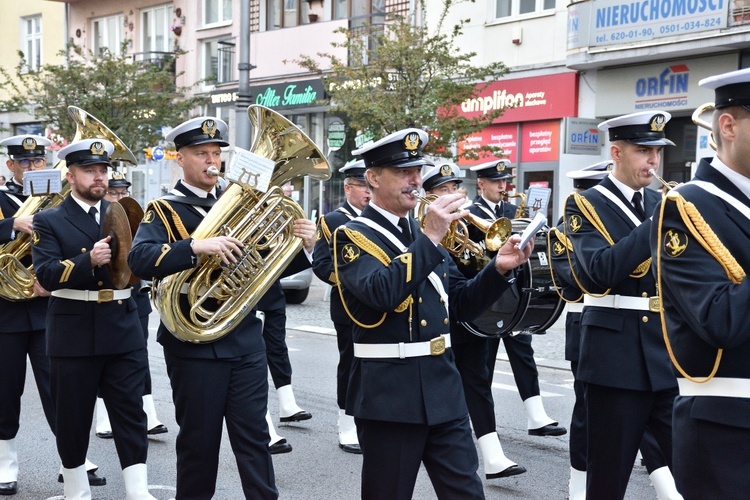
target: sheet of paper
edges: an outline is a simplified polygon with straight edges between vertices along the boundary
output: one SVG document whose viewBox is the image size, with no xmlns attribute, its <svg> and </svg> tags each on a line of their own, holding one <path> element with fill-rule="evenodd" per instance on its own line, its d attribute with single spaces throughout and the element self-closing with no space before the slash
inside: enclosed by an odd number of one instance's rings
<svg viewBox="0 0 750 500">
<path fill-rule="evenodd" d="M 256 154 L 241 148 L 235 147 L 228 166 L 227 166 L 225 178 L 228 180 L 246 185 L 254 189 L 264 192 L 268 190 L 271 178 L 275 165 L 274 161 L 260 156 Z"/>
<path fill-rule="evenodd" d="M 60 192 L 62 188 L 62 180 L 61 171 L 56 169 L 49 169 L 45 170 L 29 171 L 24 173 L 23 186 L 23 194 L 33 196 L 41 196 Z"/>
<path fill-rule="evenodd" d="M 538 211 L 528 226 L 524 230 L 521 235 L 521 241 L 517 244 L 517 248 L 523 249 L 525 246 L 536 234 L 547 222 L 546 216 Z"/>
</svg>

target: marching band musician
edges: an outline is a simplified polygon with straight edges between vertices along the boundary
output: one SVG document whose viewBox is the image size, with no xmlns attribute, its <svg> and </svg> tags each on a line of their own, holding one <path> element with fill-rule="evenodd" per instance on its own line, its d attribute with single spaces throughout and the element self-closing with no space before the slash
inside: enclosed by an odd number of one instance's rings
<svg viewBox="0 0 750 500">
<path fill-rule="evenodd" d="M 150 368 L 145 379 L 143 399 L 143 408 L 147 418 L 147 435 L 155 435 L 167 433 L 168 429 L 158 418 L 152 393 L 152 382 Z M 149 292 L 142 280 L 130 286 L 131 294 L 135 299 L 138 309 L 139 317 L 147 347 L 148 341 L 148 328 L 149 316 L 152 310 Z M 130 190 L 131 184 L 124 176 L 122 172 L 114 170 L 108 181 L 108 189 L 104 198 L 108 202 L 118 202 L 123 198 L 130 197 Z M 112 432 L 107 411 L 102 398 L 97 398 L 95 431 L 97 438 L 112 439 Z M 148 346 L 146 354 L 148 360 Z"/>
<path fill-rule="evenodd" d="M 141 404 L 147 361 L 136 305 L 130 289 L 115 290 L 106 265 L 111 261 L 110 236 L 103 238 L 100 225 L 109 203 L 103 200 L 107 186 L 107 170 L 115 146 L 107 139 L 92 138 L 72 143 L 58 151 L 58 157 L 67 162 L 67 177 L 72 193 L 58 206 L 34 215 L 32 256 L 38 280 L 43 287 L 51 291 L 47 320 L 47 351 L 51 361 L 51 390 L 55 407 L 57 448 L 62 460 L 66 499 L 91 498 L 85 460 L 97 391 L 101 394 L 111 412 L 114 437 L 123 473 L 127 499 L 153 499 L 148 490 L 146 460 L 147 454 L 146 417 Z"/>
<path fill-rule="evenodd" d="M 572 270 L 575 283 L 586 294 L 580 323 L 581 337 L 577 377 L 585 384 L 588 433 L 587 458 L 587 498 L 623 499 L 638 448 L 647 427 L 651 430 L 668 465 L 672 462 L 671 415 L 676 383 L 660 333 L 655 282 L 650 266 L 648 240 L 652 213 L 660 198 L 659 192 L 646 187 L 653 181 L 649 170 L 659 168 L 663 146 L 675 144 L 664 136 L 664 128 L 671 116 L 665 111 L 631 113 L 603 122 L 598 128 L 609 133 L 612 170 L 597 186 L 568 198 L 565 215 L 565 234 L 572 244 L 575 266 Z"/>
<path fill-rule="evenodd" d="M 461 275 L 446 250 L 438 246 L 452 223 L 466 212 L 456 211 L 465 200 L 457 193 L 437 198 L 426 215 L 422 232 L 410 213 L 418 201 L 411 192 L 421 187 L 421 166 L 433 164 L 424 157 L 423 148 L 430 136 L 424 131 L 412 128 L 396 132 L 352 152 L 365 160 L 366 178 L 373 197 L 360 216 L 337 229 L 332 239 L 334 264 L 344 293 L 344 304 L 353 322 L 354 357 L 345 410 L 355 418 L 363 459 L 361 492 L 364 499 L 411 499 L 420 463 L 424 463 L 438 498 L 484 498 L 463 390 L 451 347 L 448 314 L 470 321 L 493 302 L 494 291 L 506 289 L 514 278 L 513 270 L 527 260 L 534 244 L 518 249 L 519 236 L 512 236 L 491 263 L 471 281 Z"/>
<path fill-rule="evenodd" d="M 712 132 L 717 148 L 715 158 L 702 158 L 692 181 L 669 192 L 655 212 L 651 238 L 652 257 L 656 266 L 663 305 L 663 328 L 677 376 L 679 394 L 675 400 L 673 417 L 674 473 L 677 486 L 686 499 L 722 498 L 737 499 L 746 497 L 750 487 L 747 465 L 750 461 L 750 428 L 747 417 L 750 406 L 750 345 L 746 317 L 750 293 L 745 275 L 750 266 L 750 222 L 750 169 L 747 152 L 750 141 L 750 68 L 701 79 L 698 85 L 715 91 Z"/>
<path fill-rule="evenodd" d="M 538 380 L 538 370 L 535 361 L 531 335 L 517 335 L 515 336 L 504 336 L 502 340 L 527 417 L 527 430 L 529 435 L 540 436 L 558 436 L 563 435 L 568 431 L 556 421 L 548 416 L 544 408 Z M 507 183 L 513 176 L 509 161 L 505 159 L 497 159 L 469 168 L 477 174 L 477 182 L 481 193 L 469 208 L 469 212 L 481 218 L 491 221 L 504 217 L 515 219 L 516 206 L 502 200 L 506 195 Z M 488 344 L 486 357 L 487 363 L 487 380 L 483 392 L 490 395 L 500 338 L 481 339 Z M 485 406 L 482 429 L 495 431 L 494 408 Z M 469 226 L 470 239 L 483 245 L 484 235 L 477 227 Z M 469 278 L 477 271 L 461 265 L 460 270 Z M 468 338 L 471 333 L 458 323 L 455 328 L 463 331 L 459 336 Z M 474 421 L 475 426 L 481 423 Z M 492 415 L 488 414 L 492 408 Z M 475 348 L 480 348 L 478 343 Z"/>
<path fill-rule="evenodd" d="M 339 409 L 338 426 L 339 448 L 348 453 L 361 454 L 354 418 L 346 413 L 346 397 L 353 357 L 352 336 L 353 323 L 344 309 L 335 276 L 330 246 L 332 232 L 340 226 L 360 215 L 362 211 L 370 200 L 371 192 L 365 180 L 365 165 L 363 160 L 353 160 L 338 170 L 344 175 L 344 183 L 345 200 L 337 209 L 324 215 L 319 220 L 313 259 L 313 270 L 317 277 L 333 287 L 330 300 L 330 313 L 336 332 L 339 357 L 336 376 L 337 386 L 337 402 Z"/>
<path fill-rule="evenodd" d="M 0 297 L 0 323 L 3 327 L 0 337 L 0 399 L 3 403 L 0 407 L 0 495 L 13 495 L 17 493 L 17 479 L 18 469 L 16 437 L 19 427 L 22 394 L 24 389 L 28 356 L 33 371 L 43 410 L 50 428 L 54 434 L 55 424 L 54 404 L 50 392 L 50 362 L 46 352 L 45 325 L 49 293 L 35 280 L 34 287 L 36 298 L 12 302 Z M 43 137 L 31 135 L 17 135 L 0 141 L 0 145 L 7 147 L 8 159 L 5 163 L 14 176 L 0 189 L 0 244 L 10 243 L 22 233 L 31 234 L 33 215 L 13 217 L 29 196 L 23 194 L 23 180 L 25 171 L 47 168 L 46 149 L 52 142 Z M 87 460 L 88 478 L 91 485 L 98 486 L 106 484 L 106 479 L 96 475 L 97 467 Z M 22 262 L 27 267 L 32 261 L 28 255 Z"/>
<path fill-rule="evenodd" d="M 180 428 L 176 440 L 177 462 L 176 499 L 211 499 L 215 492 L 222 432 L 225 421 L 236 459 L 243 490 L 246 498 L 271 499 L 278 497 L 269 445 L 269 433 L 265 418 L 268 395 L 266 352 L 262 336 L 261 320 L 253 313 L 246 316 L 233 331 L 211 343 L 181 342 L 161 322 L 156 339 L 163 346 L 166 365 L 172 388 L 177 422 Z M 217 236 L 201 239 L 190 237 L 221 194 L 216 179 L 208 170 L 221 167 L 221 147 L 228 147 L 226 122 L 212 117 L 198 117 L 186 121 L 174 128 L 166 138 L 176 146 L 178 165 L 183 169 L 183 180 L 178 181 L 171 193 L 149 204 L 127 259 L 132 271 L 138 276 L 160 278 L 197 266 L 201 256 L 219 256 L 224 264 L 235 263 L 243 255 L 242 241 L 230 236 Z M 302 239 L 308 252 L 313 248 L 315 227 L 310 220 L 296 220 L 293 233 Z M 290 274 L 310 265 L 306 253 L 300 252 L 286 271 Z"/>
<path fill-rule="evenodd" d="M 550 269 L 555 285 L 567 303 L 565 331 L 565 359 L 571 362 L 571 371 L 574 377 L 574 388 L 575 400 L 571 417 L 569 444 L 570 463 L 569 498 L 573 500 L 584 500 L 586 496 L 586 464 L 587 434 L 584 384 L 577 376 L 580 347 L 580 322 L 583 305 L 583 293 L 575 282 L 569 267 L 576 262 L 569 254 L 574 250 L 566 236 L 562 217 L 557 226 L 549 231 Z M 651 432 L 647 428 L 640 446 L 641 453 L 659 500 L 679 499 L 674 480 L 660 449 Z M 608 175 L 612 167 L 612 160 L 605 160 L 579 170 L 568 172 L 567 177 L 572 178 L 575 191 L 580 192 L 593 187 Z"/>
<path fill-rule="evenodd" d="M 488 359 L 489 340 L 472 334 L 451 317 L 452 349 L 454 353 L 456 366 L 460 373 L 470 419 L 480 448 L 486 478 L 491 479 L 507 477 L 525 473 L 526 469 L 511 460 L 504 454 L 496 428 L 495 410 L 490 377 L 488 373 L 488 364 L 476 361 Z M 430 168 L 423 177 L 422 186 L 426 194 L 440 196 L 457 192 L 458 185 L 463 182 L 459 177 L 459 168 L 452 164 L 443 164 Z M 473 270 L 464 274 L 471 278 L 478 270 Z M 461 264 L 457 262 L 459 270 L 463 271 Z"/>
</svg>

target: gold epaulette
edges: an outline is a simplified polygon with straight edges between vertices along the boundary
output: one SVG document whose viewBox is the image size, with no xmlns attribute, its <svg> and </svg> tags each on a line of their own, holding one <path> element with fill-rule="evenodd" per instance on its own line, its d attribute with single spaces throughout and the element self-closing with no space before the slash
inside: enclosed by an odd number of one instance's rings
<svg viewBox="0 0 750 500">
<path fill-rule="evenodd" d="M 147 206 L 146 215 L 149 209 L 153 209 L 156 214 L 160 217 L 168 233 L 168 241 L 171 243 L 177 241 L 177 239 L 172 229 L 172 226 L 179 235 L 181 240 L 188 239 L 190 235 L 185 228 L 183 223 L 178 213 L 174 210 L 170 204 L 165 201 L 160 199 L 157 199 L 150 202 Z M 164 211 L 165 207 L 170 212 L 171 216 L 171 224 Z"/>
<path fill-rule="evenodd" d="M 667 194 L 662 203 L 658 219 L 657 244 L 657 289 L 661 294 L 662 286 L 661 273 L 662 269 L 661 262 L 663 250 L 662 241 L 662 232 L 664 212 L 668 202 L 674 202 L 684 224 L 695 239 L 722 267 L 729 280 L 736 284 L 740 284 L 744 279 L 746 275 L 745 271 L 707 223 L 693 203 L 689 202 L 676 190 L 672 190 Z M 675 356 L 669 339 L 663 306 L 663 300 L 660 300 L 660 312 L 663 336 L 668 353 L 673 364 L 682 376 L 695 383 L 704 383 L 710 381 L 717 373 L 723 353 L 723 349 L 719 348 L 711 371 L 707 377 L 692 377 L 682 368 Z M 687 247 L 687 239 L 683 245 Z"/>
</svg>

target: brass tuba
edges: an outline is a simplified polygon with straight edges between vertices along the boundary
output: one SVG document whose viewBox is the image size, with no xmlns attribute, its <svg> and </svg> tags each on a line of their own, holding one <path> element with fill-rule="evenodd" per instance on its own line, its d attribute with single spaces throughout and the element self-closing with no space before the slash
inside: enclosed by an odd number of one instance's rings
<svg viewBox="0 0 750 500">
<path fill-rule="evenodd" d="M 28 300 L 35 297 L 33 289 L 35 278 L 32 264 L 26 266 L 20 261 L 31 254 L 31 243 L 29 234 L 20 233 L 13 241 L 0 245 L 0 297 L 6 300 L 13 301 Z M 72 142 L 93 138 L 105 138 L 114 144 L 115 150 L 110 159 L 137 164 L 136 158 L 126 145 L 108 128 L 100 121 L 86 111 L 74 106 L 68 106 L 67 111 L 76 126 L 76 132 Z M 61 160 L 57 162 L 53 168 L 59 171 L 62 177 L 62 187 L 60 192 L 41 196 L 29 196 L 14 214 L 14 218 L 32 215 L 49 208 L 59 205 L 69 193 L 71 189 L 65 175 L 67 171 L 66 162 Z"/>
<path fill-rule="evenodd" d="M 694 123 L 699 126 L 710 131 L 711 131 L 708 142 L 710 147 L 715 151 L 717 150 L 717 146 L 713 135 L 712 128 L 711 124 L 703 120 L 701 117 L 704 113 L 714 110 L 714 102 L 709 102 L 703 104 L 697 108 L 693 113 L 691 118 Z"/>
<path fill-rule="evenodd" d="M 295 178 L 306 175 L 318 180 L 327 180 L 331 175 L 329 165 L 318 148 L 298 127 L 281 115 L 270 109 L 259 105 L 250 105 L 247 112 L 253 127 L 250 152 L 275 162 L 270 188 L 265 194 L 242 182 L 233 182 L 210 210 L 191 236 L 197 240 L 220 235 L 234 236 L 243 242 L 243 254 L 234 265 L 225 266 L 217 256 L 203 257 L 196 267 L 163 278 L 155 285 L 154 302 L 161 315 L 161 321 L 174 336 L 183 341 L 195 343 L 204 343 L 219 340 L 230 332 L 249 314 L 260 299 L 278 278 L 302 245 L 302 241 L 291 233 L 294 220 L 305 216 L 300 206 L 289 198 L 284 196 L 280 186 Z M 188 304 L 185 310 L 180 306 L 186 296 Z"/>
</svg>

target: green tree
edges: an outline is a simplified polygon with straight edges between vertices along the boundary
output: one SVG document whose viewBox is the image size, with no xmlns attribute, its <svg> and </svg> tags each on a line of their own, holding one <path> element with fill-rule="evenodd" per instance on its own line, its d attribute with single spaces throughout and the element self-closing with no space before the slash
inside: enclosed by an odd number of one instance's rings
<svg viewBox="0 0 750 500">
<path fill-rule="evenodd" d="M 0 102 L 0 111 L 23 111 L 29 113 L 61 138 L 71 140 L 75 133 L 75 125 L 67 115 L 68 105 L 77 106 L 97 118 L 109 128 L 138 156 L 144 147 L 156 144 L 164 138 L 159 127 L 181 123 L 192 110 L 206 102 L 206 97 L 184 97 L 189 88 L 176 86 L 175 62 L 179 53 L 158 60 L 146 61 L 133 61 L 132 55 L 114 55 L 105 49 L 99 56 L 72 44 L 63 54 L 69 61 L 61 65 L 44 65 L 38 70 L 29 70 L 21 52 L 21 60 L 12 75 L 6 68 L 0 67 L 0 86 L 7 92 L 8 98 Z"/>
<path fill-rule="evenodd" d="M 416 23 L 412 17 L 386 15 L 384 24 L 368 24 L 356 29 L 339 28 L 337 32 L 343 34 L 343 41 L 332 43 L 334 48 L 346 49 L 348 60 L 343 60 L 330 53 L 317 53 L 318 57 L 330 62 L 331 70 L 326 76 L 326 87 L 331 100 L 331 113 L 341 116 L 350 129 L 348 136 L 353 136 L 355 132 L 378 138 L 406 127 L 418 127 L 429 131 L 432 136 L 426 150 L 435 156 L 454 157 L 449 146 L 492 123 L 503 111 L 497 110 L 472 119 L 459 115 L 461 102 L 474 97 L 489 84 L 508 72 L 502 61 L 482 66 L 471 64 L 476 52 L 463 52 L 456 46 L 463 27 L 469 20 L 463 20 L 448 29 L 444 29 L 447 13 L 458 3 L 453 0 L 444 0 L 436 26 L 432 30 L 426 23 Z M 464 152 L 461 157 L 476 158 L 480 153 L 501 154 L 500 148 L 485 145 L 478 149 Z M 316 59 L 309 55 L 302 55 L 295 62 L 312 71 L 320 72 Z M 424 0 L 420 0 L 418 10 L 425 12 Z"/>
</svg>

